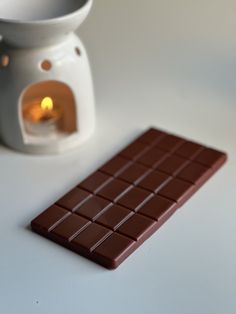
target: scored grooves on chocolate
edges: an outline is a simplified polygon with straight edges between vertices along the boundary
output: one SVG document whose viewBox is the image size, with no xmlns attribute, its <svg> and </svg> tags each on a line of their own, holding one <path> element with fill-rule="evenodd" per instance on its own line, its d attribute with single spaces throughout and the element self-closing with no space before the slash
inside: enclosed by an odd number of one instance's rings
<svg viewBox="0 0 236 314">
<path fill-rule="evenodd" d="M 226 154 L 216 150 L 157 129 L 151 128 L 145 132 L 120 152 L 42 213 L 31 222 L 32 230 L 110 269 L 115 268 L 121 263 L 150 236 L 185 202 L 223 165 L 227 158 Z"/>
</svg>

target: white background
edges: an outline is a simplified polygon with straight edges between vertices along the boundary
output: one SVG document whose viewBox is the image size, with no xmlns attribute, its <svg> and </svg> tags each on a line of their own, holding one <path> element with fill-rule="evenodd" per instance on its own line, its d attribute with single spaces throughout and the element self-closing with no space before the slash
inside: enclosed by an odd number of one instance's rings
<svg viewBox="0 0 236 314">
<path fill-rule="evenodd" d="M 93 71 L 96 94 L 97 118 L 97 128 L 93 138 L 82 147 L 64 155 L 47 157 L 29 156 L 14 152 L 4 147 L 0 146 L 0 314 L 68 313 L 95 314 L 236 314 L 236 254 L 235 250 L 236 230 L 236 207 L 235 202 L 236 180 L 236 3 L 232 0 L 145 0 L 95 0 L 93 11 L 79 31 L 89 53 Z M 109 271 L 31 232 L 28 226 L 31 219 L 100 165 L 151 124 L 226 151 L 230 154 L 228 163 L 150 239 L 115 271 Z"/>
</svg>

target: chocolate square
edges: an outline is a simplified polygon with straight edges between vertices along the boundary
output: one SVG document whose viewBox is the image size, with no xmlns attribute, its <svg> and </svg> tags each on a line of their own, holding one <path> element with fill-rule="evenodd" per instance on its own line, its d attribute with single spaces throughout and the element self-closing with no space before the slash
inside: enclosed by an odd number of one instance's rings
<svg viewBox="0 0 236 314">
<path fill-rule="evenodd" d="M 137 212 L 157 221 L 159 220 L 170 211 L 177 208 L 177 203 L 174 202 L 159 195 L 155 195 L 155 196 L 142 206 Z"/>
<path fill-rule="evenodd" d="M 154 170 L 151 173 L 142 180 L 141 181 L 138 185 L 139 186 L 152 192 L 155 193 L 165 184 L 170 180 L 171 180 L 172 177 L 167 174 Z"/>
<path fill-rule="evenodd" d="M 194 162 L 192 162 L 186 166 L 180 173 L 178 173 L 177 177 L 184 180 L 194 184 L 198 184 L 200 181 L 205 180 L 205 178 L 209 176 L 209 168 L 206 168 L 206 167 Z"/>
<path fill-rule="evenodd" d="M 106 163 L 99 169 L 100 171 L 110 175 L 112 176 L 116 176 L 123 170 L 130 165 L 130 161 L 125 158 L 121 156 L 116 156 L 110 160 Z"/>
<path fill-rule="evenodd" d="M 135 241 L 134 241 L 127 237 L 120 234 L 114 233 L 109 237 L 96 248 L 93 253 L 92 258 L 93 259 L 99 263 L 110 269 L 112 269 L 117 267 L 129 256 L 131 252 L 135 250 Z"/>
<path fill-rule="evenodd" d="M 76 213 L 83 216 L 88 219 L 93 220 L 94 220 L 107 208 L 111 205 L 111 202 L 103 198 L 96 196 L 94 196 L 94 195 L 90 198 L 84 203 L 76 210 Z"/>
<path fill-rule="evenodd" d="M 105 184 L 112 180 L 112 177 L 106 174 L 99 171 L 97 171 L 91 175 L 86 179 L 80 183 L 78 187 L 79 187 L 88 191 L 94 193 L 98 192 Z"/>
<path fill-rule="evenodd" d="M 83 249 L 86 253 L 90 253 L 112 233 L 112 231 L 102 226 L 95 223 L 91 224 L 82 232 L 76 237 L 74 238 L 72 242 L 74 246 L 78 248 L 78 250 Z"/>
<path fill-rule="evenodd" d="M 64 196 L 55 203 L 62 207 L 63 207 L 71 211 L 75 211 L 76 207 L 77 208 L 85 201 L 91 196 L 90 193 L 86 191 L 76 187 L 70 191 Z"/>
<path fill-rule="evenodd" d="M 193 185 L 182 180 L 177 179 L 173 179 L 159 191 L 158 194 L 176 202 L 182 202 L 183 200 L 191 195 L 191 190 L 193 190 Z"/>
<path fill-rule="evenodd" d="M 203 149 L 203 147 L 199 144 L 192 142 L 188 141 L 183 143 L 182 144 L 175 152 L 175 154 L 176 154 L 183 157 L 187 159 L 191 159 Z"/>
<path fill-rule="evenodd" d="M 159 130 L 152 128 L 151 128 L 138 138 L 138 141 L 142 142 L 149 145 L 153 145 L 154 144 L 158 141 L 163 137 L 165 136 L 165 133 Z"/>
<path fill-rule="evenodd" d="M 119 178 L 130 183 L 136 184 L 138 182 L 150 171 L 150 169 L 142 165 L 137 163 L 133 163 L 121 173 L 118 177 Z"/>
<path fill-rule="evenodd" d="M 222 161 L 222 152 L 209 148 L 204 148 L 193 160 L 207 167 L 216 168 L 219 166 L 217 165 L 221 165 Z"/>
<path fill-rule="evenodd" d="M 121 206 L 115 204 L 112 206 L 101 215 L 96 221 L 97 222 L 115 231 L 120 225 L 132 215 L 133 215 L 133 212 L 130 210 Z"/>
<path fill-rule="evenodd" d="M 146 201 L 153 196 L 152 193 L 149 192 L 143 189 L 135 187 L 134 187 L 131 189 L 126 193 L 118 200 L 118 204 L 119 204 L 132 210 L 135 211 Z"/>
<path fill-rule="evenodd" d="M 149 218 L 142 215 L 137 214 L 132 216 L 124 223 L 118 228 L 118 232 L 131 238 L 135 240 L 136 241 L 141 240 L 143 236 L 145 236 L 147 232 L 149 232 L 150 229 L 155 226 L 155 221 Z"/>
<path fill-rule="evenodd" d="M 56 235 L 64 239 L 65 240 L 70 241 L 70 239 L 85 228 L 90 223 L 89 220 L 86 219 L 75 214 L 72 214 L 67 217 L 52 230 L 51 232 Z"/>
<path fill-rule="evenodd" d="M 142 156 L 138 159 L 138 163 L 139 162 L 146 166 L 151 168 L 154 167 L 155 167 L 168 156 L 167 153 L 161 150 L 155 148 L 151 148 Z"/>
<path fill-rule="evenodd" d="M 129 145 L 125 149 L 120 152 L 120 156 L 121 155 L 129 159 L 134 160 L 136 159 L 144 153 L 148 148 L 146 145 L 141 142 L 137 141 L 135 141 Z"/>
<path fill-rule="evenodd" d="M 177 174 L 188 162 L 187 160 L 180 157 L 172 155 L 168 157 L 155 168 L 158 170 L 164 172 L 173 176 Z"/>
<path fill-rule="evenodd" d="M 49 231 L 53 228 L 58 224 L 70 214 L 70 212 L 69 212 L 63 208 L 60 207 L 54 204 L 54 205 L 51 206 L 43 212 L 35 219 L 31 222 L 33 226 L 42 230 Z"/>
<path fill-rule="evenodd" d="M 184 139 L 174 135 L 170 134 L 169 134 L 164 137 L 157 143 L 155 147 L 157 147 L 159 149 L 165 150 L 170 152 L 173 151 L 179 147 L 184 141 Z"/>
<path fill-rule="evenodd" d="M 127 190 L 131 188 L 129 184 L 123 181 L 116 179 L 114 179 L 103 188 L 99 191 L 98 195 L 99 195 L 109 200 L 114 201 L 115 201 L 124 194 Z"/>
</svg>

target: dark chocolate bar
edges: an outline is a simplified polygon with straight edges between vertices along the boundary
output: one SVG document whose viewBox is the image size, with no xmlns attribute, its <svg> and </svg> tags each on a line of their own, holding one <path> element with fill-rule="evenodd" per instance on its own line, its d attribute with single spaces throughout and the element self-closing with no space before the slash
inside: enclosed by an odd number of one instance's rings
<svg viewBox="0 0 236 314">
<path fill-rule="evenodd" d="M 143 134 L 73 189 L 47 209 L 31 222 L 32 230 L 110 269 L 115 268 L 122 262 L 148 238 L 188 199 L 223 165 L 227 158 L 226 154 L 171 134 L 152 128 Z"/>
</svg>

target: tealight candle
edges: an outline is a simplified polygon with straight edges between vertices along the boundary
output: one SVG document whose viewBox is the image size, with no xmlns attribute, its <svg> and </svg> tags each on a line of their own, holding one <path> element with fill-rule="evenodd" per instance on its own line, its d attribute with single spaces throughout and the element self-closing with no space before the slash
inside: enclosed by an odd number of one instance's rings
<svg viewBox="0 0 236 314">
<path fill-rule="evenodd" d="M 60 128 L 60 125 L 62 117 L 62 112 L 60 107 L 55 103 L 54 105 L 53 99 L 49 97 L 46 97 L 41 100 L 37 99 L 26 105 L 23 111 L 23 115 L 27 131 L 32 134 L 42 135 L 49 134 L 56 131 Z"/>
</svg>

